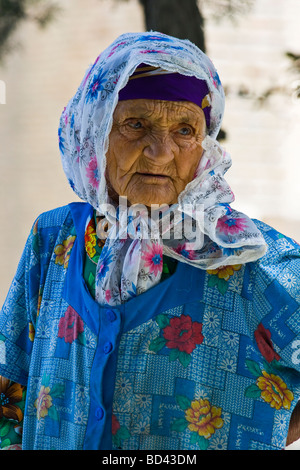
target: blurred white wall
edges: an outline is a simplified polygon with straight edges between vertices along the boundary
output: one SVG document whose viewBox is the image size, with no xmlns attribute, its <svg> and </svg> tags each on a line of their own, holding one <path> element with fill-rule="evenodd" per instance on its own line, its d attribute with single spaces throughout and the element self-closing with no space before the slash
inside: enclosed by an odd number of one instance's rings
<svg viewBox="0 0 300 470">
<path fill-rule="evenodd" d="M 252 217 L 262 219 L 284 233 L 300 241 L 300 213 L 298 207 L 300 200 L 300 152 L 299 148 L 300 132 L 300 99 L 293 98 L 293 86 L 297 78 L 291 71 L 291 61 L 285 57 L 285 52 L 289 51 L 300 54 L 300 2 L 296 0 L 254 0 L 254 7 L 249 14 L 238 18 L 236 24 L 227 19 L 218 24 L 212 21 L 207 22 L 206 34 L 208 54 L 213 60 L 220 74 L 223 84 L 227 90 L 227 95 L 224 125 L 228 137 L 224 145 L 232 157 L 233 165 L 228 174 L 228 178 L 236 197 L 235 207 L 246 212 Z M 241 86 L 252 94 L 258 96 L 271 87 L 285 88 L 286 94 L 280 92 L 271 96 L 264 106 L 259 106 L 258 101 L 247 98 L 241 98 L 237 93 Z"/>
<path fill-rule="evenodd" d="M 137 0 L 117 4 L 112 0 L 60 0 L 61 14 L 45 31 L 26 23 L 15 35 L 21 46 L 10 54 L 0 69 L 0 79 L 6 84 L 6 104 L 0 104 L 0 218 L 1 222 L 0 245 L 0 304 L 3 303 L 33 221 L 42 212 L 78 199 L 68 185 L 61 166 L 57 142 L 57 130 L 59 117 L 64 107 L 76 90 L 88 65 L 93 62 L 97 55 L 120 34 L 130 31 L 144 31 L 144 25 L 142 12 Z M 300 102 L 283 95 L 273 96 L 267 106 L 259 109 L 251 99 L 242 99 L 236 92 L 241 84 L 256 92 L 273 85 L 287 84 L 291 86 L 294 79 L 288 71 L 289 63 L 283 54 L 287 50 L 300 53 L 300 31 L 298 27 L 300 12 L 300 0 L 256 0 L 253 10 L 234 24 L 227 19 L 218 24 L 208 17 L 206 21 L 206 38 L 208 53 L 215 64 L 228 93 L 224 125 L 228 135 L 225 145 L 232 156 L 233 165 L 227 176 L 236 197 L 235 207 L 255 218 L 263 219 L 288 235 L 300 240 L 300 219 L 298 212 L 300 189 L 298 178 L 300 167 L 299 159 Z"/>
<path fill-rule="evenodd" d="M 60 0 L 59 4 L 61 11 L 57 18 L 44 31 L 31 24 L 26 24 L 16 34 L 20 47 L 10 54 L 0 70 L 0 79 L 6 83 L 6 105 L 0 105 L 0 219 L 1 223 L 0 242 L 0 304 L 2 305 L 34 219 L 42 212 L 78 199 L 69 186 L 62 169 L 58 147 L 57 130 L 60 115 L 64 107 L 77 89 L 89 64 L 93 63 L 98 54 L 119 35 L 127 31 L 144 31 L 142 12 L 137 0 L 117 4 L 111 0 Z"/>
</svg>

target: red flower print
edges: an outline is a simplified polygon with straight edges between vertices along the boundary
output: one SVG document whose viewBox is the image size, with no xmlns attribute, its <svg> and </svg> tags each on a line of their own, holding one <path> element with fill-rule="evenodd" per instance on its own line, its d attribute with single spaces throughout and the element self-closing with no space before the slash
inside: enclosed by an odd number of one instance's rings
<svg viewBox="0 0 300 470">
<path fill-rule="evenodd" d="M 75 310 L 70 306 L 66 310 L 64 317 L 61 318 L 59 322 L 59 327 L 58 338 L 64 338 L 66 343 L 71 343 L 77 338 L 80 333 L 83 333 L 84 329 L 84 324 L 81 318 Z"/>
<path fill-rule="evenodd" d="M 262 323 L 261 322 L 258 326 L 258 327 L 254 333 L 255 338 L 259 349 L 264 358 L 269 362 L 270 362 L 275 359 L 279 361 L 280 357 L 274 350 L 271 339 L 271 334 L 269 330 L 264 327 Z"/>
<path fill-rule="evenodd" d="M 89 182 L 93 187 L 97 189 L 99 185 L 99 173 L 97 160 L 96 155 L 90 160 L 90 161 L 86 169 L 86 174 L 89 180 Z"/>
<path fill-rule="evenodd" d="M 120 428 L 120 424 L 116 416 L 113 413 L 112 418 L 112 435 L 115 435 L 118 431 Z"/>
<path fill-rule="evenodd" d="M 159 243 L 155 243 L 150 246 L 148 251 L 147 251 L 143 254 L 142 258 L 145 262 L 145 266 L 149 269 L 150 273 L 153 273 L 155 277 L 156 275 L 157 277 L 158 273 L 162 272 L 163 262 L 163 252 L 162 247 Z"/>
<path fill-rule="evenodd" d="M 198 322 L 192 322 L 191 317 L 186 315 L 182 315 L 179 317 L 175 317 L 171 319 L 169 325 L 164 328 L 163 333 L 164 338 L 167 340 L 166 347 L 173 349 L 177 349 L 182 352 L 185 352 L 190 355 L 195 348 L 197 344 L 201 344 L 203 340 L 202 329 L 202 324 Z"/>
<path fill-rule="evenodd" d="M 225 216 L 221 218 L 220 218 L 217 223 L 217 229 L 221 232 L 232 235 L 237 234 L 242 231 L 247 227 L 247 223 L 246 219 L 240 218 L 234 218 L 229 216 Z"/>
<path fill-rule="evenodd" d="M 188 259 L 192 259 L 190 260 L 196 259 L 196 255 L 194 251 L 192 250 L 188 250 L 186 247 L 186 243 L 182 244 L 180 244 L 173 250 L 177 253 Z"/>
</svg>

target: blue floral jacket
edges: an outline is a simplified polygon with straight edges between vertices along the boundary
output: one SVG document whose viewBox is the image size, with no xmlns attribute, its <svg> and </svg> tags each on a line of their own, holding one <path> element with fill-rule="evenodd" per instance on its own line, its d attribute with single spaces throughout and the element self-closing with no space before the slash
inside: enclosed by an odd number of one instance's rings
<svg viewBox="0 0 300 470">
<path fill-rule="evenodd" d="M 162 450 L 191 449 L 280 449 L 284 447 L 291 413 L 299 398 L 300 384 L 300 288 L 300 246 L 263 223 L 256 221 L 269 246 L 267 254 L 257 262 L 225 267 L 206 272 L 180 262 L 172 276 L 146 292 L 117 307 L 99 306 L 92 297 L 83 278 L 85 223 L 93 208 L 87 203 L 73 203 L 43 214 L 35 222 L 0 316 L 0 375 L 27 387 L 22 444 L 23 449 L 128 449 Z"/>
</svg>

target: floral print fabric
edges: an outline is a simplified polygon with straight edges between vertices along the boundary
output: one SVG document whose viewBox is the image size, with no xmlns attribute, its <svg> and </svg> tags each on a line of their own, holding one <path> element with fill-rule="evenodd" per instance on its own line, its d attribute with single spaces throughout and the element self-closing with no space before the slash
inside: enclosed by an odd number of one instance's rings
<svg viewBox="0 0 300 470">
<path fill-rule="evenodd" d="M 191 42 L 174 38 L 157 32 L 124 34 L 118 38 L 104 51 L 97 58 L 93 65 L 89 67 L 75 95 L 68 103 L 61 116 L 59 131 L 59 145 L 64 170 L 71 186 L 80 198 L 89 203 L 111 223 L 105 246 L 98 259 L 95 286 L 95 296 L 99 304 L 117 305 L 139 295 L 161 281 L 163 254 L 202 269 L 215 269 L 224 265 L 240 264 L 256 260 L 265 253 L 266 245 L 260 232 L 247 216 L 231 209 L 230 205 L 234 198 L 232 191 L 223 176 L 231 164 L 230 156 L 221 148 L 216 139 L 222 120 L 224 108 L 224 92 L 217 72 L 210 59 Z M 204 153 L 194 179 L 179 196 L 178 203 L 169 208 L 175 215 L 170 223 L 168 210 L 162 214 L 162 224 L 167 223 L 166 232 L 144 238 L 150 226 L 150 218 L 121 213 L 120 204 L 117 217 L 113 218 L 107 191 L 107 183 L 105 178 L 106 154 L 113 113 L 118 101 L 118 93 L 126 84 L 130 76 L 141 62 L 170 71 L 195 77 L 206 81 L 210 93 L 211 117 L 207 135 L 203 143 Z M 174 221 L 179 213 L 178 223 L 192 221 L 203 235 L 203 242 L 190 243 L 186 235 L 180 240 L 168 240 L 166 234 L 177 228 Z M 201 215 L 195 217 L 190 210 L 191 206 L 195 210 L 196 206 L 201 207 Z M 60 248 L 62 256 L 67 246 Z"/>
<path fill-rule="evenodd" d="M 25 388 L 19 384 L 15 383 L 4 377 L 0 376 L 0 449 L 9 448 L 19 450 L 21 447 L 23 418 L 25 403 Z"/>
<path fill-rule="evenodd" d="M 92 253 L 95 246 L 88 226 L 93 217 L 93 209 L 87 204 L 76 203 L 41 215 L 32 230 L 21 261 L 0 315 L 0 345 L 5 347 L 6 359 L 0 362 L 0 375 L 8 379 L 1 381 L 1 409 L 7 424 L 1 421 L 1 445 L 20 446 L 20 429 L 23 421 L 22 449 L 120 449 L 129 450 L 280 449 L 284 448 L 290 417 L 300 393 L 299 304 L 300 254 L 299 245 L 262 223 L 255 222 L 264 235 L 269 247 L 268 253 L 259 261 L 212 270 L 200 270 L 179 262 L 173 275 L 153 288 L 117 307 L 101 306 L 92 299 L 82 278 L 83 265 L 87 249 Z M 26 386 L 26 408 L 24 404 Z"/>
<path fill-rule="evenodd" d="M 105 241 L 98 238 L 96 230 L 97 218 L 95 213 L 93 217 L 89 217 L 86 225 L 85 236 L 85 244 L 86 254 L 84 268 L 84 278 L 91 294 L 95 299 L 96 268 Z M 177 261 L 171 258 L 162 255 L 157 256 L 155 252 L 153 253 L 154 262 L 151 257 L 148 262 L 149 264 L 153 263 L 155 269 L 162 271 L 160 281 L 162 281 L 166 279 L 176 271 Z M 106 292 L 105 300 L 109 302 L 111 295 L 109 289 Z M 160 256 L 162 257 L 162 267 L 161 264 L 161 260 Z"/>
</svg>

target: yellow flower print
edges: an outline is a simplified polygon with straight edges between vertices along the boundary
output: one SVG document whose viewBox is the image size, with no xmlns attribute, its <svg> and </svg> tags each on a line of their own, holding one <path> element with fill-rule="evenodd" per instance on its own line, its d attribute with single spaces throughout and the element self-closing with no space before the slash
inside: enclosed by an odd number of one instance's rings
<svg viewBox="0 0 300 470">
<path fill-rule="evenodd" d="M 28 336 L 31 342 L 32 341 L 33 343 L 35 335 L 35 330 L 32 322 L 29 322 L 29 332 Z"/>
<path fill-rule="evenodd" d="M 70 253 L 75 241 L 76 237 L 71 235 L 64 240 L 62 244 L 57 245 L 54 250 L 54 251 L 56 255 L 55 263 L 64 266 L 65 269 L 66 267 L 67 269 L 70 256 Z"/>
<path fill-rule="evenodd" d="M 204 399 L 196 400 L 191 402 L 191 406 L 185 412 L 185 419 L 189 422 L 188 429 L 193 432 L 196 432 L 198 435 L 208 439 L 214 434 L 216 429 L 220 429 L 224 423 L 221 417 L 221 408 L 216 407 L 211 405 L 209 401 Z"/>
<path fill-rule="evenodd" d="M 94 225 L 90 224 L 89 224 L 86 230 L 85 235 L 85 244 L 86 250 L 90 258 L 93 258 L 96 253 L 96 251 L 94 247 L 96 246 L 96 231 Z"/>
<path fill-rule="evenodd" d="M 207 272 L 208 274 L 217 275 L 219 279 L 223 279 L 226 281 L 228 281 L 230 277 L 235 273 L 233 272 L 240 270 L 242 266 L 241 264 L 238 265 L 222 266 L 213 270 L 207 270 Z"/>
<path fill-rule="evenodd" d="M 262 372 L 262 376 L 258 377 L 256 383 L 258 387 L 261 391 L 261 398 L 266 402 L 270 404 L 270 406 L 278 410 L 282 407 L 286 409 L 290 409 L 291 403 L 293 401 L 294 397 L 293 393 L 288 389 L 286 383 L 278 376 L 271 373 L 270 374 L 263 370 Z"/>
<path fill-rule="evenodd" d="M 192 401 L 187 397 L 183 395 L 176 395 L 176 401 L 179 407 L 184 413 L 184 417 L 175 418 L 171 425 L 171 429 L 179 433 L 184 432 L 187 430 L 190 431 L 190 443 L 201 450 L 206 450 L 209 446 L 211 437 L 215 432 L 223 427 L 224 423 L 223 419 L 221 418 L 222 410 L 221 408 L 214 406 L 206 399 L 196 399 Z"/>
<path fill-rule="evenodd" d="M 42 386 L 39 393 L 38 398 L 35 400 L 34 405 L 37 410 L 37 416 L 38 420 L 48 415 L 48 411 L 49 409 L 52 405 L 52 397 L 49 395 L 50 389 L 49 387 Z"/>
</svg>

